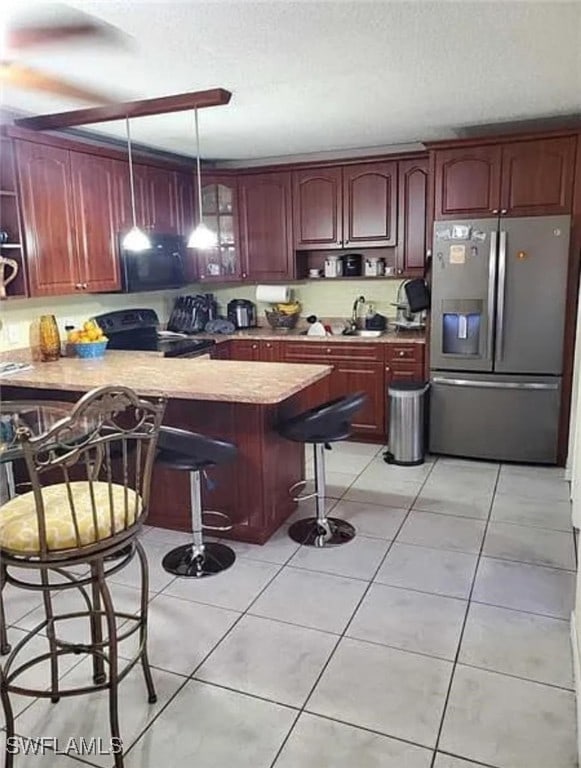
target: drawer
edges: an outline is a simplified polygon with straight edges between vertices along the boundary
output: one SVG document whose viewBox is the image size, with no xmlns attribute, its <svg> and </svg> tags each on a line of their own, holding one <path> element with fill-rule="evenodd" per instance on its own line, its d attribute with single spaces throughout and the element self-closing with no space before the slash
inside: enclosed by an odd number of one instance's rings
<svg viewBox="0 0 581 768">
<path fill-rule="evenodd" d="M 395 363 L 398 361 L 423 365 L 425 344 L 415 343 L 395 343 L 393 344 L 386 344 L 385 359 L 387 363 Z"/>
<path fill-rule="evenodd" d="M 290 342 L 281 342 L 283 360 L 290 362 L 306 362 L 351 361 L 374 362 L 381 362 L 383 353 L 382 345 L 374 344 L 365 342 L 352 344 L 348 343 L 318 342 L 310 342 L 306 343 Z"/>
</svg>

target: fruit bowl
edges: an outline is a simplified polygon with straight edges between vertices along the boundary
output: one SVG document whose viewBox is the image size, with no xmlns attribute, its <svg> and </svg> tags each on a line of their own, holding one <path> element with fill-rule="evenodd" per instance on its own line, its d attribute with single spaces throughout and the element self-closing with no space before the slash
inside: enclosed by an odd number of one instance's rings
<svg viewBox="0 0 581 768">
<path fill-rule="evenodd" d="M 75 343 L 74 348 L 75 353 L 79 358 L 86 359 L 96 359 L 103 358 L 108 343 L 108 339 L 103 341 L 95 341 Z"/>
<path fill-rule="evenodd" d="M 294 313 L 290 314 L 280 312 L 276 310 L 265 310 L 265 315 L 270 326 L 274 329 L 293 329 L 297 324 L 300 314 L 300 309 Z"/>
</svg>

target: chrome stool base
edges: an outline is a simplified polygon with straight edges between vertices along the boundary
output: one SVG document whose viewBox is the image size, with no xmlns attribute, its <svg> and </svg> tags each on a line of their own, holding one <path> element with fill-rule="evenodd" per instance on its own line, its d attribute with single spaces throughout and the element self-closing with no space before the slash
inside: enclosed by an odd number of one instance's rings
<svg viewBox="0 0 581 768">
<path fill-rule="evenodd" d="M 355 528 L 349 523 L 340 519 L 332 517 L 327 517 L 326 520 L 327 525 L 323 524 L 315 517 L 310 517 L 299 520 L 291 525 L 288 532 L 291 539 L 300 544 L 307 546 L 311 546 L 322 548 L 338 546 L 349 542 L 355 537 L 356 533 Z"/>
<path fill-rule="evenodd" d="M 232 566 L 236 558 L 235 553 L 229 546 L 216 542 L 209 542 L 204 544 L 203 554 L 194 555 L 194 545 L 190 544 L 182 545 L 172 550 L 163 557 L 162 564 L 163 568 L 168 572 L 180 577 L 201 578 L 218 574 Z"/>
</svg>

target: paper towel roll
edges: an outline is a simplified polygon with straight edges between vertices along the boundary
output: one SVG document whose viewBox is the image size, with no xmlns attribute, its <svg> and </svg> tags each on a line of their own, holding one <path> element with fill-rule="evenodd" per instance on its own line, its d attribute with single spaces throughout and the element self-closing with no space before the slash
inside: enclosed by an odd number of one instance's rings
<svg viewBox="0 0 581 768">
<path fill-rule="evenodd" d="M 285 303 L 289 302 L 291 294 L 291 290 L 289 286 L 283 285 L 257 285 L 256 292 L 256 300 L 260 302 L 269 303 Z"/>
</svg>

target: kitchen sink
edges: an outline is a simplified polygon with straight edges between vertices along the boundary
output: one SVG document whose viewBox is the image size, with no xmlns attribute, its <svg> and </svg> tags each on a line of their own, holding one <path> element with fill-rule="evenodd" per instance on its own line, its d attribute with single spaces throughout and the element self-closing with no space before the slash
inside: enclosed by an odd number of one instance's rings
<svg viewBox="0 0 581 768">
<path fill-rule="evenodd" d="M 380 337 L 387 332 L 384 330 L 370 330 L 358 329 L 351 331 L 344 331 L 342 335 L 349 336 L 355 336 L 360 337 L 375 338 Z"/>
</svg>

